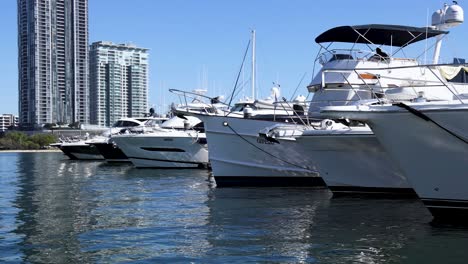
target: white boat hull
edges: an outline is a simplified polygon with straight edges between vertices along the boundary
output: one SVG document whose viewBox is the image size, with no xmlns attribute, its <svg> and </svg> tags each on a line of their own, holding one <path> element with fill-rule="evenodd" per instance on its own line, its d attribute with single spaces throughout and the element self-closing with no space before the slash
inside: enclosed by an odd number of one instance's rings
<svg viewBox="0 0 468 264">
<path fill-rule="evenodd" d="M 199 143 L 195 134 L 191 137 L 188 133 L 182 132 L 175 132 L 173 133 L 141 134 L 129 135 L 120 135 L 112 138 L 117 145 L 134 165 L 139 168 L 187 168 L 208 167 L 208 152 L 206 144 Z M 174 133 L 179 133 L 178 137 Z"/>
<path fill-rule="evenodd" d="M 415 192 L 408 183 L 402 171 L 390 158 L 369 128 L 367 131 L 362 131 L 355 133 L 336 130 L 319 130 L 309 131 L 303 135 L 296 138 L 297 142 L 293 147 L 302 148 L 299 152 L 307 152 L 309 157 L 313 157 L 313 161 L 320 175 L 334 195 L 352 195 L 356 194 L 361 195 L 397 197 L 416 197 Z M 285 148 L 289 148 L 290 141 L 280 141 Z"/>
<path fill-rule="evenodd" d="M 361 111 L 340 113 L 351 118 L 366 120 L 384 147 L 399 164 L 418 195 L 437 220 L 462 221 L 468 224 L 468 145 L 466 141 L 468 137 L 468 109 L 449 109 L 441 110 L 418 108 L 426 115 L 448 131 L 443 129 L 435 124 L 407 111 L 395 106 L 386 106 L 374 111 Z M 340 114 L 338 111 L 333 114 Z"/>
<path fill-rule="evenodd" d="M 196 115 L 205 122 L 204 123 L 210 150 L 209 156 L 213 173 L 217 186 L 221 187 L 230 186 L 324 186 L 323 180 L 317 174 L 316 170 L 308 165 L 307 158 L 296 151 L 292 149 L 284 149 L 281 144 L 274 144 L 258 138 L 259 131 L 276 123 L 272 121 L 266 121 L 229 117 Z"/>
</svg>

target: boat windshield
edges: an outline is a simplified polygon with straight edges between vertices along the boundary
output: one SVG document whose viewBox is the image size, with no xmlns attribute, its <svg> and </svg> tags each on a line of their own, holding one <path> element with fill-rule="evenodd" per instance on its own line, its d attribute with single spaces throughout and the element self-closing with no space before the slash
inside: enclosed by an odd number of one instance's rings
<svg viewBox="0 0 468 264">
<path fill-rule="evenodd" d="M 236 104 L 232 107 L 231 112 L 238 112 L 243 111 L 243 109 L 247 106 L 249 106 L 252 110 L 256 110 L 257 108 L 254 104 L 248 103 L 240 103 Z"/>
<path fill-rule="evenodd" d="M 328 50 L 322 53 L 318 57 L 318 62 L 322 65 L 329 62 L 334 61 L 344 60 L 353 61 L 363 61 L 388 60 L 389 58 L 387 53 L 384 57 L 382 52 L 379 52 L 354 49 L 334 49 L 332 50 Z M 406 60 L 415 61 L 415 59 L 408 58 L 402 59 L 404 58 L 398 58 L 398 60 Z"/>
<path fill-rule="evenodd" d="M 126 121 L 122 120 L 118 120 L 113 126 L 114 127 L 133 127 L 138 126 L 141 124 L 133 121 L 125 120 Z"/>
</svg>

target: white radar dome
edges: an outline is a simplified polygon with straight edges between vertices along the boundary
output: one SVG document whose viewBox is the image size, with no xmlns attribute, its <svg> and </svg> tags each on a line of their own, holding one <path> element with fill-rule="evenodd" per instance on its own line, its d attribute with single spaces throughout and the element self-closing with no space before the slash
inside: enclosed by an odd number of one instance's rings
<svg viewBox="0 0 468 264">
<path fill-rule="evenodd" d="M 443 14 L 442 10 L 438 9 L 440 10 L 435 11 L 432 16 L 432 26 L 436 26 L 442 23 Z"/>
<path fill-rule="evenodd" d="M 445 13 L 444 20 L 444 22 L 448 24 L 452 24 L 456 25 L 460 24 L 464 22 L 464 12 L 462 8 L 462 7 L 457 4 L 453 4 L 448 7 Z"/>
</svg>

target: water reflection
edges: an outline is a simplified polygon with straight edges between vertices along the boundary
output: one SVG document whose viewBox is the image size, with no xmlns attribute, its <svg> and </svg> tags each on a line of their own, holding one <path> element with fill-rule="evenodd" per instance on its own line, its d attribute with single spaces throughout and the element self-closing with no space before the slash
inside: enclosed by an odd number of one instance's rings
<svg viewBox="0 0 468 264">
<path fill-rule="evenodd" d="M 21 246 L 25 261 L 30 262 L 53 263 L 87 262 L 86 256 L 80 254 L 80 243 L 77 235 L 85 231 L 90 220 L 90 211 L 93 206 L 83 199 L 86 194 L 81 191 L 82 187 L 97 168 L 95 164 L 91 163 L 81 167 L 75 162 L 70 162 L 57 153 L 46 154 L 24 153 L 18 153 L 17 167 L 18 191 L 15 205 L 20 211 L 17 216 L 18 225 L 15 233 L 24 237 Z"/>
<path fill-rule="evenodd" d="M 58 153 L 13 153 L 0 155 L 0 262 L 57 263 L 110 263 L 135 261 L 139 263 L 172 262 L 222 263 L 226 262 L 325 263 L 438 263 L 447 261 L 463 263 L 468 255 L 464 246 L 468 241 L 468 229 L 456 229 L 448 227 L 434 227 L 429 224 L 431 216 L 418 200 L 367 200 L 356 198 L 331 199 L 328 190 L 302 188 L 216 188 L 208 179 L 209 173 L 204 170 L 169 170 L 135 169 L 130 165 L 109 165 L 103 162 L 84 162 L 70 161 Z"/>
<path fill-rule="evenodd" d="M 7 253 L 28 262 L 55 263 L 109 262 L 126 261 L 134 259 L 153 261 L 162 258 L 189 259 L 199 257 L 207 245 L 204 232 L 198 231 L 207 224 L 206 194 L 209 188 L 207 171 L 176 171 L 140 170 L 134 169 L 130 166 L 107 166 L 106 163 L 70 161 L 54 154 L 19 154 L 17 164 L 18 190 L 14 204 L 19 210 L 16 215 L 17 229 L 13 232 L 23 239 L 18 244 L 22 254 Z M 193 176 L 186 177 L 187 172 Z"/>
<path fill-rule="evenodd" d="M 316 260 L 314 255 L 310 254 L 312 248 L 317 247 L 316 243 L 311 243 L 312 229 L 318 208 L 328 206 L 330 194 L 327 190 L 317 190 L 306 188 L 271 188 L 267 189 L 245 188 L 227 188 L 223 189 L 213 189 L 210 193 L 208 204 L 210 210 L 208 238 L 213 249 L 208 254 L 212 255 L 216 261 L 234 261 L 249 251 L 249 261 L 277 261 L 291 263 L 308 262 Z"/>
<path fill-rule="evenodd" d="M 20 210 L 13 205 L 18 191 L 18 181 L 15 175 L 15 166 L 11 165 L 17 163 L 17 155 L 13 153 L 6 153 L 0 156 L 0 234 L 0 261 L 18 261 L 21 259 L 22 255 L 19 249 L 16 245 L 22 241 L 23 237 L 22 235 L 13 233 L 16 228 L 16 216 Z"/>
<path fill-rule="evenodd" d="M 92 230 L 81 235 L 83 250 L 101 261 L 108 262 L 126 261 L 135 260 L 152 262 L 177 260 L 182 261 L 189 261 L 195 258 L 199 258 L 207 245 L 203 228 L 207 224 L 206 215 L 207 210 L 204 204 L 207 198 L 206 193 L 209 187 L 206 181 L 208 175 L 206 171 L 166 170 L 141 170 L 130 168 L 123 169 L 121 174 L 115 171 L 116 167 L 105 167 L 100 174 L 100 178 L 114 177 L 114 183 L 111 187 L 94 180 L 94 185 L 89 187 L 96 191 L 94 199 L 98 199 L 98 205 L 92 213 L 94 222 Z"/>
<path fill-rule="evenodd" d="M 330 200 L 330 205 L 317 213 L 316 222 L 313 229 L 313 235 L 317 241 L 322 241 L 321 246 L 315 250 L 314 255 L 323 263 L 348 263 L 374 263 L 393 262 L 399 263 L 404 259 L 398 252 L 412 240 L 416 234 L 426 233 L 428 227 L 427 223 L 431 220 L 431 216 L 425 209 L 421 202 L 417 200 L 379 200 L 352 198 L 339 198 Z"/>
</svg>

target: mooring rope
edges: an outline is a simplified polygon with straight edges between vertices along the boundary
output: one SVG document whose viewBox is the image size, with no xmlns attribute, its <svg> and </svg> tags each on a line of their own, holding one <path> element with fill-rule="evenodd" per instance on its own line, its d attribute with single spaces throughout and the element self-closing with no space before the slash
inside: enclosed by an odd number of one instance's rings
<svg viewBox="0 0 468 264">
<path fill-rule="evenodd" d="M 431 122 L 440 128 L 448 133 L 461 141 L 466 144 L 468 144 L 468 141 L 463 137 L 451 131 L 438 123 L 422 112 L 405 104 L 401 102 L 400 103 L 396 103 L 392 105 L 405 109 L 412 114 L 426 121 Z"/>
<path fill-rule="evenodd" d="M 226 122 L 222 125 L 224 125 L 231 129 L 231 131 L 237 135 L 239 137 L 250 145 L 264 153 L 272 157 L 290 165 L 295 167 L 315 173 L 316 172 L 312 171 L 309 169 L 296 164 L 290 162 L 274 155 L 266 151 L 252 143 L 246 139 L 236 131 Z"/>
</svg>

